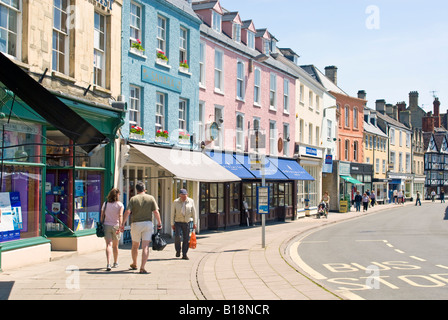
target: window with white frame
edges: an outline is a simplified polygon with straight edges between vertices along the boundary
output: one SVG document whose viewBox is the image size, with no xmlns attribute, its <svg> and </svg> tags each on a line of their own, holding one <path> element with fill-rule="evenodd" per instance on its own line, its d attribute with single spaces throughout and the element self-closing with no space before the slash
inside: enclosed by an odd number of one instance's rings
<svg viewBox="0 0 448 320">
<path fill-rule="evenodd" d="M 314 107 L 313 103 L 314 101 L 313 97 L 313 93 L 310 89 L 309 92 L 309 108 L 313 108 Z"/>
<path fill-rule="evenodd" d="M 237 114 L 236 119 L 236 150 L 240 151 L 244 151 L 244 115 L 242 114 Z"/>
<path fill-rule="evenodd" d="M 386 160 L 383 160 L 382 163 L 382 167 L 383 165 L 382 169 L 382 173 L 386 173 L 387 168 L 386 165 Z"/>
<path fill-rule="evenodd" d="M 214 141 L 214 146 L 217 148 L 222 148 L 223 146 L 223 136 L 222 131 L 221 124 L 224 119 L 223 118 L 223 106 L 221 106 L 215 105 L 215 117 L 214 121 L 219 124 L 218 135 L 218 136 Z"/>
<path fill-rule="evenodd" d="M 403 154 L 400 152 L 399 151 L 398 164 L 399 172 L 403 172 Z"/>
<path fill-rule="evenodd" d="M 350 142 L 349 140 L 345 140 L 345 160 L 349 160 L 349 154 Z"/>
<path fill-rule="evenodd" d="M 317 94 L 315 98 L 315 103 L 316 111 L 320 111 L 320 98 Z"/>
<path fill-rule="evenodd" d="M 166 37 L 167 23 L 166 19 L 158 15 L 157 20 L 157 50 L 160 51 L 164 52 L 167 57 L 166 48 Z"/>
<path fill-rule="evenodd" d="M 53 0 L 53 17 L 52 60 L 52 70 L 57 71 L 64 74 L 68 74 L 69 48 L 69 30 L 67 27 L 67 12 L 69 1 L 65 0 Z M 16 0 L 11 2 L 17 2 Z"/>
<path fill-rule="evenodd" d="M 375 171 L 376 174 L 380 173 L 380 159 L 376 158 Z"/>
<path fill-rule="evenodd" d="M 188 57 L 188 30 L 182 27 L 180 27 L 180 36 L 179 53 L 180 63 L 187 63 Z"/>
<path fill-rule="evenodd" d="M 399 146 L 402 147 L 402 133 L 403 133 L 400 129 L 399 131 Z"/>
<path fill-rule="evenodd" d="M 206 54 L 205 49 L 206 51 L 206 46 L 204 42 L 201 42 L 200 45 L 200 55 L 199 59 L 200 69 L 199 78 L 199 82 L 201 86 L 205 87 L 206 83 L 205 76 L 206 72 L 205 67 L 206 69 Z"/>
<path fill-rule="evenodd" d="M 391 166 L 390 171 L 394 171 L 395 173 L 396 165 L 396 161 L 395 163 L 396 157 L 396 155 L 394 151 L 391 151 L 390 154 L 390 164 Z"/>
<path fill-rule="evenodd" d="M 299 126 L 299 142 L 303 143 L 304 141 L 304 132 L 305 128 L 303 127 L 305 127 L 304 120 L 302 119 L 300 119 Z"/>
<path fill-rule="evenodd" d="M 269 141 L 270 155 L 275 155 L 276 153 L 276 149 L 277 133 L 276 122 L 274 121 L 270 121 L 269 126 Z"/>
<path fill-rule="evenodd" d="M 290 138 L 289 125 L 288 123 L 284 123 L 283 126 L 283 155 L 285 156 L 289 156 L 289 144 Z"/>
<path fill-rule="evenodd" d="M 233 26 L 233 40 L 239 43 L 241 42 L 241 25 L 237 23 L 234 23 Z"/>
<path fill-rule="evenodd" d="M 180 99 L 179 104 L 179 130 L 182 131 L 186 131 L 187 129 L 187 101 L 183 99 Z"/>
<path fill-rule="evenodd" d="M 261 71 L 260 69 L 256 67 L 254 73 L 254 103 L 258 105 L 260 105 L 261 101 L 260 102 L 261 82 Z"/>
<path fill-rule="evenodd" d="M 332 121 L 327 119 L 327 139 L 332 139 Z"/>
<path fill-rule="evenodd" d="M 411 155 L 408 153 L 406 153 L 406 160 L 405 158 L 406 164 L 405 162 L 406 168 L 406 173 L 411 173 Z"/>
<path fill-rule="evenodd" d="M 270 108 L 275 110 L 276 108 L 276 104 L 277 80 L 277 75 L 273 73 L 271 73 L 270 76 Z"/>
<path fill-rule="evenodd" d="M 318 126 L 316 126 L 315 131 L 316 136 L 315 137 L 315 144 L 316 146 L 320 146 L 320 127 Z"/>
<path fill-rule="evenodd" d="M 252 49 L 255 49 L 255 33 L 251 32 L 252 31 L 247 31 L 247 46 Z"/>
<path fill-rule="evenodd" d="M 313 125 L 314 124 L 310 123 L 307 125 L 309 126 L 308 143 L 310 145 L 314 144 L 313 143 Z"/>
<path fill-rule="evenodd" d="M 19 0 L 0 0 L 0 51 L 11 56 L 19 58 L 19 49 L 21 42 L 21 34 L 20 30 L 21 16 L 21 9 Z"/>
<path fill-rule="evenodd" d="M 158 130 L 163 131 L 165 127 L 165 99 L 166 101 L 165 96 L 163 93 L 157 92 L 156 97 L 156 104 L 155 125 L 155 131 L 157 132 Z"/>
<path fill-rule="evenodd" d="M 223 89 L 223 52 L 218 50 L 215 50 L 215 73 L 214 71 L 215 79 L 215 90 L 221 91 L 222 93 Z"/>
<path fill-rule="evenodd" d="M 395 129 L 391 128 L 390 129 L 390 143 L 391 145 L 395 145 Z"/>
<path fill-rule="evenodd" d="M 354 141 L 353 146 L 353 157 L 354 161 L 357 161 L 358 159 L 358 141 Z"/>
<path fill-rule="evenodd" d="M 199 104 L 199 109 L 198 128 L 198 141 L 205 141 L 205 103 L 204 101 L 200 101 Z"/>
<path fill-rule="evenodd" d="M 270 53 L 270 41 L 266 39 L 263 40 L 263 45 L 264 53 L 265 55 L 269 55 Z"/>
<path fill-rule="evenodd" d="M 345 127 L 349 127 L 350 125 L 349 126 L 350 118 L 350 110 L 349 106 L 346 106 L 345 109 Z"/>
<path fill-rule="evenodd" d="M 221 33 L 222 17 L 218 12 L 214 11 L 213 10 L 212 23 L 212 29 L 220 33 Z"/>
<path fill-rule="evenodd" d="M 141 126 L 141 91 L 140 87 L 130 85 L 130 89 L 129 100 L 130 104 L 129 109 L 129 121 L 130 127 L 135 126 Z"/>
<path fill-rule="evenodd" d="M 106 17 L 103 15 L 96 12 L 94 14 L 94 84 L 105 88 L 105 84 L 106 52 Z"/>
<path fill-rule="evenodd" d="M 241 100 L 244 100 L 244 76 L 245 78 L 244 69 L 244 63 L 240 61 L 238 61 L 237 64 L 237 98 Z"/>
<path fill-rule="evenodd" d="M 300 96 L 299 100 L 300 99 L 299 101 L 303 103 L 304 101 L 304 85 L 300 85 Z"/>
<path fill-rule="evenodd" d="M 284 111 L 285 113 L 289 113 L 289 81 L 288 79 L 284 79 L 284 90 L 283 97 Z"/>
<path fill-rule="evenodd" d="M 141 6 L 133 2 L 131 2 L 130 7 L 130 45 L 132 46 L 133 43 L 136 43 L 142 39 L 142 31 L 141 27 L 142 17 L 142 10 Z"/>
</svg>

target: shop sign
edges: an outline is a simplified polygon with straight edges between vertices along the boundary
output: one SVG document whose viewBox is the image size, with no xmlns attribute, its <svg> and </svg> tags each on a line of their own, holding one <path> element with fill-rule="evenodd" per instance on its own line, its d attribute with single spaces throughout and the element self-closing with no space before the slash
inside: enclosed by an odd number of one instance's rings
<svg viewBox="0 0 448 320">
<path fill-rule="evenodd" d="M 95 0 L 96 2 L 97 3 L 107 8 L 107 9 L 112 10 L 112 5 L 114 1 L 115 0 Z"/>
<path fill-rule="evenodd" d="M 19 192 L 4 192 L 0 194 L 0 242 L 7 241 L 16 240 L 20 239 L 20 232 L 23 228 L 23 224 L 21 207 L 20 196 Z"/>
<path fill-rule="evenodd" d="M 333 171 L 333 156 L 331 155 L 327 155 L 326 154 L 325 159 L 322 172 L 325 173 L 332 173 Z"/>
<path fill-rule="evenodd" d="M 269 199 L 269 187 L 257 187 L 257 213 L 260 214 L 269 214 L 269 204 L 270 206 Z"/>
<path fill-rule="evenodd" d="M 142 82 L 144 82 L 164 88 L 178 93 L 182 93 L 182 81 L 181 79 L 162 72 L 161 71 L 144 66 L 142 66 Z"/>
<path fill-rule="evenodd" d="M 322 149 L 314 148 L 300 145 L 299 148 L 299 155 L 303 155 L 312 157 L 323 158 L 323 154 Z"/>
<path fill-rule="evenodd" d="M 350 163 L 339 162 L 339 175 L 344 175 L 349 176 L 351 171 L 350 170 Z"/>
</svg>

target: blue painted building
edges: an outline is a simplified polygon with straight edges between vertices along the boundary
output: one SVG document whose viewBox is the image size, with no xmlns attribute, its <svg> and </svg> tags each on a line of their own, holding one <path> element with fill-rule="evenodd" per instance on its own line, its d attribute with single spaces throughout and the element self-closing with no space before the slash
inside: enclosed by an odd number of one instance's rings
<svg viewBox="0 0 448 320">
<path fill-rule="evenodd" d="M 199 94 L 199 70 L 200 36 L 199 29 L 201 22 L 192 9 L 190 2 L 183 0 L 125 0 L 123 4 L 122 27 L 122 97 L 128 106 L 128 113 L 122 135 L 132 141 L 137 141 L 165 145 L 190 147 L 190 140 L 188 134 L 192 135 L 196 132 L 194 126 L 199 116 L 198 112 Z M 179 133 L 185 133 L 185 139 L 179 139 Z M 136 135 L 130 131 L 138 131 Z M 167 137 L 163 132 L 169 132 Z M 196 142 L 192 147 L 197 148 Z"/>
<path fill-rule="evenodd" d="M 197 121 L 205 115 L 199 115 L 200 31 L 201 21 L 194 12 L 189 1 L 181 0 L 124 0 L 122 12 L 122 66 L 121 101 L 127 102 L 127 113 L 125 123 L 121 132 L 119 168 L 120 176 L 116 184 L 122 192 L 122 200 L 125 205 L 135 193 L 135 185 L 139 180 L 145 183 L 147 192 L 155 197 L 159 205 L 163 223 L 163 232 L 167 233 L 171 231 L 170 218 L 171 206 L 181 188 L 188 189 L 190 197 L 194 199 L 196 208 L 199 208 L 199 182 L 236 181 L 240 179 L 207 157 L 201 150 L 198 129 L 204 127 Z M 129 234 L 126 230 L 123 241 L 128 241 Z"/>
</svg>

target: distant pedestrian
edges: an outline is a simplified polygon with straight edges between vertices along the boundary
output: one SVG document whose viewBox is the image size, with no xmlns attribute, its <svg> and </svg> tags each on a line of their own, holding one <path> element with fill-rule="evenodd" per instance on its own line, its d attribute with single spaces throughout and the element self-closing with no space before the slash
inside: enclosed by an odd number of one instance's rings
<svg viewBox="0 0 448 320">
<path fill-rule="evenodd" d="M 363 202 L 363 212 L 367 211 L 368 210 L 369 200 L 370 202 L 370 197 L 365 193 L 364 193 L 362 198 Z"/>
<path fill-rule="evenodd" d="M 421 207 L 421 195 L 419 191 L 417 191 L 416 201 L 415 205 L 416 207 L 418 203 Z"/>
<path fill-rule="evenodd" d="M 355 204 L 356 212 L 360 212 L 361 204 L 363 199 L 362 196 L 361 196 L 359 191 L 357 191 L 354 199 Z"/>
<path fill-rule="evenodd" d="M 435 194 L 436 196 L 435 190 L 432 190 L 431 195 L 432 202 L 435 202 Z"/>
<path fill-rule="evenodd" d="M 399 204 L 403 204 L 404 202 L 404 194 L 402 189 L 401 188 L 399 192 L 398 190 L 398 202 Z"/>
<path fill-rule="evenodd" d="M 162 229 L 159 208 L 154 197 L 146 193 L 145 185 L 141 182 L 137 182 L 136 187 L 137 195 L 133 196 L 129 201 L 128 207 L 125 212 L 121 229 L 124 230 L 124 224 L 130 214 L 131 216 L 131 229 L 132 249 L 131 247 L 132 263 L 130 266 L 132 270 L 137 270 L 137 265 L 138 251 L 141 241 L 142 251 L 142 259 L 139 273 L 144 274 L 149 273 L 145 270 L 145 266 L 148 259 L 149 251 L 149 243 L 151 242 L 154 226 L 152 221 L 153 219 L 153 213 L 158 223 L 157 229 Z"/>
<path fill-rule="evenodd" d="M 106 270 L 111 272 L 111 268 L 115 268 L 118 267 L 118 248 L 120 237 L 120 227 L 123 221 L 123 214 L 124 208 L 123 203 L 119 201 L 119 197 L 120 191 L 116 188 L 112 188 L 107 197 L 107 201 L 103 205 L 101 211 L 101 220 L 104 224 L 106 247 L 106 253 L 107 265 Z M 111 257 L 113 253 L 113 263 L 111 266 Z"/>
<path fill-rule="evenodd" d="M 444 196 L 445 196 L 443 188 L 441 191 L 440 198 L 441 199 L 441 203 L 445 203 Z"/>
<path fill-rule="evenodd" d="M 398 204 L 398 191 L 396 189 L 393 191 L 393 195 L 394 203 L 397 204 Z"/>
<path fill-rule="evenodd" d="M 325 208 L 327 214 L 328 214 L 330 207 L 330 198 L 329 193 L 330 192 L 326 191 L 323 196 L 322 199 L 323 202 L 325 202 L 326 208 L 326 210 Z"/>
<path fill-rule="evenodd" d="M 376 196 L 374 191 L 373 189 L 370 195 L 370 197 L 371 203 L 370 201 L 371 207 L 375 207 L 374 206 L 376 203 Z"/>
<path fill-rule="evenodd" d="M 175 232 L 175 243 L 176 257 L 180 257 L 180 253 L 182 249 L 182 259 L 189 260 L 187 253 L 189 248 L 190 234 L 190 221 L 193 220 L 193 230 L 196 229 L 196 212 L 193 199 L 189 198 L 187 190 L 181 189 L 179 193 L 179 198 L 176 199 L 173 204 L 171 214 L 171 224 L 172 228 Z M 181 232 L 182 234 L 182 247 L 181 244 Z"/>
</svg>

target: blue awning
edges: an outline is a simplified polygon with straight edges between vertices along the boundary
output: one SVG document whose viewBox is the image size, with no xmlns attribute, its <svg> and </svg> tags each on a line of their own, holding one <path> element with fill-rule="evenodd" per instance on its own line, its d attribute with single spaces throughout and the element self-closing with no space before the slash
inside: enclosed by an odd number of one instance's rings
<svg viewBox="0 0 448 320">
<path fill-rule="evenodd" d="M 265 157 L 265 179 L 268 180 L 289 180 L 289 178 L 280 171 L 269 159 L 269 157 Z M 238 162 L 239 162 L 248 170 L 258 179 L 262 179 L 261 172 L 261 170 L 251 170 L 250 159 L 248 155 L 244 155 L 236 154 L 234 156 Z"/>
<path fill-rule="evenodd" d="M 206 151 L 207 155 L 213 160 L 237 176 L 242 179 L 253 179 L 256 177 L 239 162 L 234 158 L 233 154 L 219 151 Z"/>
<path fill-rule="evenodd" d="M 270 158 L 270 161 L 277 161 L 275 164 L 282 172 L 284 174 L 291 180 L 301 180 L 314 181 L 315 179 L 298 163 L 294 160 L 282 159 L 278 159 Z"/>
</svg>

